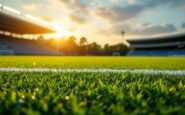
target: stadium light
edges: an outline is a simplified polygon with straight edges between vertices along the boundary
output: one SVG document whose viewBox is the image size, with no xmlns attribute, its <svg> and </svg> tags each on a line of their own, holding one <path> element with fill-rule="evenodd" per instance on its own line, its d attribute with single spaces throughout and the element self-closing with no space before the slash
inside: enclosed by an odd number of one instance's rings
<svg viewBox="0 0 185 115">
<path fill-rule="evenodd" d="M 3 9 L 9 11 L 18 15 L 22 15 L 20 14 L 22 13 L 14 9 L 7 6 L 3 6 Z"/>
<path fill-rule="evenodd" d="M 1 5 L 0 3 L 0 7 L 3 7 L 2 3 Z"/>
<path fill-rule="evenodd" d="M 121 31 L 121 34 L 123 42 L 125 43 L 125 37 L 124 39 L 125 31 Z"/>
</svg>

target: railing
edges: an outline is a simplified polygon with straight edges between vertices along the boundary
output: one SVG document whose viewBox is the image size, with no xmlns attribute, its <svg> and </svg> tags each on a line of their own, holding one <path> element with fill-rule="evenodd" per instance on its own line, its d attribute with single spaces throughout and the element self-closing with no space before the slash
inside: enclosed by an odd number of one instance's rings
<svg viewBox="0 0 185 115">
<path fill-rule="evenodd" d="M 21 12 L 17 10 L 7 6 L 0 4 L 0 12 L 10 15 L 23 20 L 34 23 L 38 25 L 43 26 L 47 28 L 53 28 L 52 25 L 51 25 L 47 22 L 42 20 L 30 15 L 21 13 Z"/>
</svg>

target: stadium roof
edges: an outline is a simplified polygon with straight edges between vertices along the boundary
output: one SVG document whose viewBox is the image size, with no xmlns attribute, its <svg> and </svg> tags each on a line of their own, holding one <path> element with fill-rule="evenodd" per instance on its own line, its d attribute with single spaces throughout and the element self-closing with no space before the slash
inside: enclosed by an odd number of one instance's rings
<svg viewBox="0 0 185 115">
<path fill-rule="evenodd" d="M 179 34 L 168 36 L 164 36 L 156 38 L 151 38 L 137 39 L 127 40 L 128 43 L 129 41 L 130 46 L 135 49 L 146 48 L 162 48 L 166 47 L 164 48 L 169 47 L 181 47 L 185 45 L 185 33 L 181 33 L 183 34 Z"/>
<path fill-rule="evenodd" d="M 165 40 L 176 39 L 178 37 L 185 37 L 185 33 L 181 33 L 179 34 L 169 35 L 158 37 L 145 38 L 135 39 L 127 39 L 128 42 L 147 42 L 145 41 L 151 42 L 149 41 L 153 42 L 151 41 Z"/>
<path fill-rule="evenodd" d="M 23 34 L 43 34 L 52 33 L 56 32 L 52 29 L 51 29 L 48 27 L 43 26 L 39 24 L 37 24 L 33 22 L 22 19 L 12 15 L 10 15 L 6 13 L 0 12 L 0 31 L 7 31 L 12 33 Z"/>
</svg>

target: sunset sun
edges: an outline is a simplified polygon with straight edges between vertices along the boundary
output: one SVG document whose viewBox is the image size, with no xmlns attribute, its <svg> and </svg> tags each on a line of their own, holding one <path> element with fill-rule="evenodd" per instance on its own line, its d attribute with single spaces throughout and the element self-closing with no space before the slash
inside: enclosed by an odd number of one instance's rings
<svg viewBox="0 0 185 115">
<path fill-rule="evenodd" d="M 66 36 L 70 36 L 71 34 L 72 33 L 63 27 L 59 26 L 55 24 L 54 26 L 54 30 L 57 32 L 53 35 L 58 38 L 59 37 Z"/>
</svg>

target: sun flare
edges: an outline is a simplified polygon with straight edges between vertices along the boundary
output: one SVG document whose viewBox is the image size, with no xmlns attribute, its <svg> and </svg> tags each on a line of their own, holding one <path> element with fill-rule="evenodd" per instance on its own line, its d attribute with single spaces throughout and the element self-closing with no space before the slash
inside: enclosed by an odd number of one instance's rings
<svg viewBox="0 0 185 115">
<path fill-rule="evenodd" d="M 58 37 L 66 36 L 70 36 L 71 34 L 71 32 L 60 26 L 56 25 L 54 25 L 55 32 L 56 30 L 55 37 L 59 38 Z"/>
</svg>

